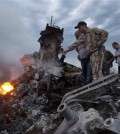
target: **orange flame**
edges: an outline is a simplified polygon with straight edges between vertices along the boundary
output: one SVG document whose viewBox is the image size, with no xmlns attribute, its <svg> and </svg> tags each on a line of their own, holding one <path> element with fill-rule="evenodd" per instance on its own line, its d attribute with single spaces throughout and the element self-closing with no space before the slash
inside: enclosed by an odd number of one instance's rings
<svg viewBox="0 0 120 134">
<path fill-rule="evenodd" d="M 6 82 L 0 86 L 0 94 L 3 94 L 4 95 L 8 92 L 12 91 L 14 88 L 9 82 Z"/>
</svg>

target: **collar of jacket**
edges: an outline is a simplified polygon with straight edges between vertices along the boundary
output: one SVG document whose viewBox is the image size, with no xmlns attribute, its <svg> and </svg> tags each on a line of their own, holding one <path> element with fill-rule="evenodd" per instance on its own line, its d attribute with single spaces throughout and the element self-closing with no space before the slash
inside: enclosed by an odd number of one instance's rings
<svg viewBox="0 0 120 134">
<path fill-rule="evenodd" d="M 85 33 L 90 33 L 92 29 L 88 27 L 87 32 Z"/>
</svg>

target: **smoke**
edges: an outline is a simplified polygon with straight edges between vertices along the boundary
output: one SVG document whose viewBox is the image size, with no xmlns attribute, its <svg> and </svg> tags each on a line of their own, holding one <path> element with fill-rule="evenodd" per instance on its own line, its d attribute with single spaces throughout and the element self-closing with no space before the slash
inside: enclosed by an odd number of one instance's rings
<svg viewBox="0 0 120 134">
<path fill-rule="evenodd" d="M 46 62 L 48 63 L 44 64 L 44 67 L 43 65 L 45 73 L 48 74 L 52 74 L 60 77 L 61 75 L 62 67 L 58 66 L 55 66 L 57 65 L 53 62 L 54 63 Z"/>
<path fill-rule="evenodd" d="M 61 75 L 61 71 L 63 70 L 63 66 L 62 68 L 59 63 L 54 61 L 55 62 L 51 62 L 47 61 L 48 62 L 44 61 L 45 62 L 41 61 L 37 61 L 36 63 L 36 67 L 37 69 L 42 68 L 43 68 L 45 75 L 50 74 L 52 74 L 60 77 Z"/>
<path fill-rule="evenodd" d="M 15 63 L 9 62 L 6 60 L 2 58 L 0 58 L 0 83 L 1 83 L 14 80 L 18 78 L 22 73 L 22 68 L 18 63 L 14 62 Z"/>
</svg>

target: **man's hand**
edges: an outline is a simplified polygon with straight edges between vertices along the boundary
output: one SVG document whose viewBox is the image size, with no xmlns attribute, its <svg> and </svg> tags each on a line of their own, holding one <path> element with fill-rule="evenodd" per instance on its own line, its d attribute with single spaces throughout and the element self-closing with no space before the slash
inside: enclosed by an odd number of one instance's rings
<svg viewBox="0 0 120 134">
<path fill-rule="evenodd" d="M 81 61 L 80 56 L 78 54 L 77 58 L 80 62 Z"/>
<path fill-rule="evenodd" d="M 97 46 L 100 48 L 102 45 L 101 41 L 98 41 Z"/>
<path fill-rule="evenodd" d="M 115 54 L 114 58 L 120 57 L 120 54 L 116 55 Z"/>
<path fill-rule="evenodd" d="M 62 54 L 65 55 L 67 55 L 65 54 L 69 51 L 67 50 L 63 50 Z"/>
<path fill-rule="evenodd" d="M 105 63 L 109 64 L 108 65 L 112 62 L 109 61 Z"/>
</svg>

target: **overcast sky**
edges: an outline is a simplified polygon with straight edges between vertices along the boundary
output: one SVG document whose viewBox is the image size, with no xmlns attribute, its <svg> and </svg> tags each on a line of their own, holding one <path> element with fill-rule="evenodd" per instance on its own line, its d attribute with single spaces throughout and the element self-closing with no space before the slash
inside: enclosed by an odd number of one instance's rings
<svg viewBox="0 0 120 134">
<path fill-rule="evenodd" d="M 35 51 L 39 51 L 39 43 L 36 41 L 38 40 L 40 31 L 45 29 L 46 23 L 50 23 L 50 19 L 52 15 L 53 17 L 53 22 L 58 26 L 61 28 L 64 28 L 64 41 L 62 45 L 64 49 L 65 48 L 71 44 L 75 40 L 74 35 L 75 30 L 74 27 L 79 21 L 86 21 L 89 27 L 96 27 L 106 29 L 109 33 L 109 37 L 105 45 L 107 49 L 112 51 L 114 54 L 114 51 L 111 46 L 111 43 L 114 41 L 120 42 L 120 0 L 65 0 L 0 0 L 0 58 L 2 58 L 6 61 L 13 62 L 17 61 L 17 63 L 19 63 L 19 59 L 25 54 L 29 54 L 34 52 Z M 77 57 L 77 53 L 74 51 L 75 52 L 70 52 L 67 55 L 66 61 L 75 65 L 79 66 L 80 64 L 77 60 L 76 55 Z"/>
</svg>

